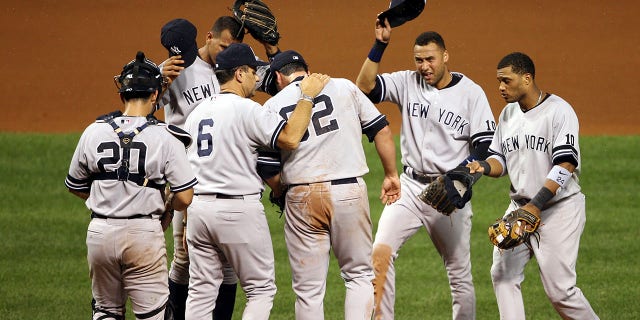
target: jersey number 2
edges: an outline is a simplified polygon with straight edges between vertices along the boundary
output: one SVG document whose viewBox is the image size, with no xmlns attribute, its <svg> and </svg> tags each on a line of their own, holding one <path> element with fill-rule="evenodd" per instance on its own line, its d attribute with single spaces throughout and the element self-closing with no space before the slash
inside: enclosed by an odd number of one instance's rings
<svg viewBox="0 0 640 320">
<path fill-rule="evenodd" d="M 335 118 L 328 121 L 327 125 L 323 126 L 321 122 L 322 118 L 330 116 L 334 110 L 330 97 L 323 94 L 316 97 L 313 102 L 315 111 L 313 113 L 311 117 L 311 122 L 313 125 L 316 137 L 317 136 L 333 131 L 338 130 L 339 126 Z M 282 108 L 279 113 L 283 119 L 288 120 L 289 113 L 292 113 L 296 106 L 297 105 L 293 105 Z M 309 137 L 309 131 L 307 130 L 303 136 L 300 142 L 306 141 Z M 326 108 L 321 110 L 315 109 L 316 105 L 324 104 Z"/>
<path fill-rule="evenodd" d="M 120 147 L 118 143 L 111 141 L 113 142 L 104 142 L 100 144 L 97 149 L 98 154 L 104 153 L 107 150 L 111 150 L 111 156 L 100 158 L 97 163 L 98 167 L 101 172 L 106 172 L 105 165 L 110 165 L 117 164 L 120 160 Z M 137 172 L 132 172 L 145 176 L 145 164 L 147 147 L 144 143 L 140 142 L 132 142 L 130 149 L 138 151 Z M 130 158 L 121 160 L 126 161 L 130 164 L 133 163 Z M 131 151 L 129 156 L 131 158 Z"/>
</svg>

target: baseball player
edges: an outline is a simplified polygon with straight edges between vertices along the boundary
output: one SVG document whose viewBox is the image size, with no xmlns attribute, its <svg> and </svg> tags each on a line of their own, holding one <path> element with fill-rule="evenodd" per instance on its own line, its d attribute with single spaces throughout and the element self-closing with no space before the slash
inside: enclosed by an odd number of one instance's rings
<svg viewBox="0 0 640 320">
<path fill-rule="evenodd" d="M 158 67 L 144 57 L 144 53 L 138 52 L 136 59 L 125 65 L 118 79 L 120 96 L 125 106 L 124 113 L 118 111 L 100 117 L 83 132 L 73 156 L 65 183 L 70 192 L 85 200 L 92 217 L 87 233 L 88 260 L 94 300 L 93 319 L 124 319 L 125 305 L 128 296 L 131 300 L 133 312 L 140 319 L 164 319 L 168 297 L 166 252 L 164 236 L 159 219 L 165 208 L 163 200 L 165 183 L 169 182 L 173 207 L 179 210 L 186 208 L 190 204 L 193 193 L 192 187 L 197 183 L 184 151 L 185 146 L 167 130 L 167 126 L 144 117 L 151 112 L 161 91 L 162 78 Z"/>
<path fill-rule="evenodd" d="M 509 212 L 521 207 L 542 219 L 538 229 L 539 236 L 532 240 L 530 246 L 521 245 L 511 250 L 503 251 L 494 246 L 491 274 L 501 319 L 525 319 L 525 311 L 520 288 L 524 277 L 524 268 L 533 255 L 537 260 L 545 292 L 556 310 L 563 319 L 599 319 L 576 283 L 577 277 L 575 267 L 578 255 L 579 241 L 585 225 L 585 198 L 578 183 L 578 176 L 580 172 L 579 126 L 577 117 L 571 106 L 559 96 L 545 92 L 536 85 L 534 63 L 527 54 L 516 52 L 506 55 L 497 65 L 497 76 L 501 96 L 507 103 L 500 115 L 494 138 L 489 150 L 490 156 L 486 161 L 475 161 L 467 165 L 473 172 L 481 172 L 494 178 L 508 174 L 511 183 Z"/>
<path fill-rule="evenodd" d="M 312 103 L 305 100 L 300 100 L 288 122 L 248 98 L 254 94 L 256 83 L 260 80 L 255 69 L 264 62 L 256 61 L 254 52 L 248 45 L 235 43 L 217 55 L 215 72 L 220 84 L 221 92 L 212 96 L 193 110 L 185 124 L 185 129 L 198 138 L 187 151 L 190 163 L 200 181 L 193 202 L 188 211 L 186 234 L 190 264 L 189 294 L 186 305 L 186 319 L 206 319 L 215 306 L 218 289 L 223 280 L 222 266 L 228 262 L 233 268 L 247 297 L 247 302 L 242 319 L 268 319 L 276 291 L 273 249 L 264 209 L 260 199 L 264 186 L 256 168 L 258 147 L 267 147 L 288 150 L 297 148 L 310 120 Z M 301 85 L 299 94 L 315 97 L 328 80 L 327 76 L 315 74 Z"/>
<path fill-rule="evenodd" d="M 470 238 L 472 210 L 470 202 L 450 216 L 443 215 L 416 197 L 424 188 L 442 174 L 475 158 L 484 159 L 495 128 L 495 121 L 486 96 L 480 86 L 463 74 L 450 71 L 448 67 L 449 53 L 441 36 L 435 32 L 425 32 L 416 37 L 413 52 L 416 70 L 401 71 L 377 75 L 383 52 L 390 40 L 391 28 L 385 19 L 384 26 L 376 19 L 376 41 L 362 67 L 357 80 L 357 86 L 375 103 L 387 100 L 398 105 L 402 116 L 401 135 L 401 150 L 404 173 L 400 178 L 404 196 L 397 202 L 384 208 L 376 233 L 373 251 L 373 262 L 376 275 L 374 286 L 376 290 L 375 319 L 394 319 L 395 275 L 394 262 L 402 245 L 422 227 L 426 229 L 433 244 L 443 260 L 450 286 L 454 319 L 473 319 L 475 315 L 475 295 L 472 280 L 470 257 Z"/>
<path fill-rule="evenodd" d="M 362 176 L 368 172 L 365 156 L 362 146 L 362 134 L 366 135 L 370 142 L 374 142 L 385 172 L 380 199 L 385 203 L 392 203 L 400 197 L 400 186 L 395 159 L 395 145 L 386 119 L 353 83 L 345 79 L 332 79 L 317 97 L 312 98 L 300 93 L 300 87 L 308 75 L 308 67 L 302 56 L 294 51 L 285 51 L 275 56 L 271 64 L 271 69 L 275 74 L 280 92 L 265 103 L 266 107 L 278 113 L 286 120 L 296 108 L 296 102 L 305 101 L 313 104 L 312 120 L 298 148 L 290 151 L 282 150 L 282 183 L 287 186 L 285 214 L 285 238 L 293 275 L 292 287 L 297 296 L 295 307 L 296 318 L 305 320 L 324 319 L 323 305 L 329 261 L 329 255 L 331 248 L 337 259 L 346 288 L 345 307 L 345 319 L 370 319 L 372 314 L 373 296 L 373 268 L 371 262 L 372 238 L 372 223 L 370 218 L 367 188 Z"/>
<path fill-rule="evenodd" d="M 183 19 L 175 19 L 170 21 L 161 28 L 161 41 L 164 47 L 169 51 L 170 57 L 161 66 L 163 74 L 173 80 L 157 106 L 164 109 L 165 121 L 176 126 L 183 127 L 187 117 L 193 109 L 203 101 L 220 91 L 220 86 L 214 72 L 214 67 L 217 54 L 233 43 L 242 42 L 244 34 L 242 27 L 232 16 L 222 16 L 215 21 L 211 29 L 206 35 L 205 45 L 198 49 L 196 42 L 197 29 L 190 21 Z M 187 293 L 189 259 L 183 247 L 183 213 L 176 211 L 173 220 L 174 254 L 169 276 L 170 299 L 174 308 L 174 313 L 177 320 L 183 319 Z M 221 320 L 230 320 L 233 312 L 236 294 L 237 278 L 228 264 L 225 268 L 225 279 L 220 288 L 217 306 L 214 312 L 215 318 Z M 277 46 L 264 43 L 268 57 L 274 55 L 279 51 Z M 265 73 L 267 68 L 260 68 L 261 75 Z"/>
</svg>

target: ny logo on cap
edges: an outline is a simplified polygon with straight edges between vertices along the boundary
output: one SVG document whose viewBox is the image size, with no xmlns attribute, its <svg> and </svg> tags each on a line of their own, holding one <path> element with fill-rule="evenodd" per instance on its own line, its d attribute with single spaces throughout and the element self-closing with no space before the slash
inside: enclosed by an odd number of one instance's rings
<svg viewBox="0 0 640 320">
<path fill-rule="evenodd" d="M 172 46 L 169 50 L 175 55 L 177 55 L 181 54 L 181 50 L 176 46 Z"/>
</svg>

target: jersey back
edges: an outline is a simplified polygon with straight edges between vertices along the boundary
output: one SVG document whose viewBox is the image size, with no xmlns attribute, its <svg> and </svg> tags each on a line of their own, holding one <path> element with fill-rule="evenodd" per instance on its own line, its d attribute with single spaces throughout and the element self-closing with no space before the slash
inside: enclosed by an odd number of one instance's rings
<svg viewBox="0 0 640 320">
<path fill-rule="evenodd" d="M 257 172 L 256 166 L 258 154 L 256 149 L 265 147 L 270 148 L 275 148 L 278 136 L 286 123 L 275 113 L 268 110 L 252 100 L 235 95 L 226 93 L 214 95 L 206 101 L 200 104 L 189 116 L 185 124 L 185 129 L 195 140 L 187 150 L 188 157 L 199 183 L 194 188 L 195 193 L 202 194 L 222 193 L 232 195 L 243 195 L 260 193 L 264 188 L 262 181 Z"/>
<path fill-rule="evenodd" d="M 368 169 L 362 145 L 362 132 L 381 124 L 386 125 L 386 117 L 380 113 L 364 94 L 350 81 L 345 79 L 331 79 L 314 101 L 311 119 L 307 131 L 303 137 L 299 146 L 295 151 L 282 151 L 282 179 L 285 184 L 297 184 L 318 182 L 344 178 L 361 176 L 367 173 Z M 266 102 L 264 106 L 278 113 L 284 119 L 288 119 L 295 107 L 300 96 L 299 80 L 290 84 L 277 94 Z"/>
<path fill-rule="evenodd" d="M 183 144 L 166 130 L 163 125 L 149 125 L 133 138 L 128 159 L 123 159 L 124 153 L 120 143 L 120 139 L 109 123 L 102 121 L 97 121 L 85 129 L 78 143 L 71 162 L 66 183 L 69 188 L 83 192 L 90 191 L 86 204 L 91 211 L 110 217 L 126 217 L 138 214 L 161 214 L 165 209 L 160 190 L 142 186 L 130 181 L 108 180 L 92 180 L 92 175 L 107 172 L 115 172 L 124 160 L 129 163 L 129 173 L 139 174 L 158 184 L 170 183 L 172 191 L 181 191 L 189 188 L 197 183 L 185 155 Z M 130 132 L 146 123 L 146 117 L 123 117 L 117 117 L 113 120 L 125 133 Z"/>
</svg>

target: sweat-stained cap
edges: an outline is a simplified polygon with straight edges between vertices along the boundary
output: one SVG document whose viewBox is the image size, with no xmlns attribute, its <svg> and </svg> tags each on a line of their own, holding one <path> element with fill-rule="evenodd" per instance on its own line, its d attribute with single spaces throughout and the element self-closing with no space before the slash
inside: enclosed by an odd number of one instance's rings
<svg viewBox="0 0 640 320">
<path fill-rule="evenodd" d="M 245 65 L 255 68 L 262 66 L 268 65 L 268 63 L 258 60 L 254 52 L 249 45 L 242 43 L 233 43 L 225 49 L 220 52 L 216 57 L 216 69 L 221 70 L 228 70 Z"/>
<path fill-rule="evenodd" d="M 381 13 L 378 17 L 382 25 L 384 22 L 384 18 L 388 19 L 390 26 L 393 28 L 401 25 L 408 21 L 412 20 L 419 16 L 423 10 L 426 4 L 426 0 L 391 0 L 390 2 L 389 9 Z"/>
<path fill-rule="evenodd" d="M 198 50 L 196 41 L 197 31 L 196 27 L 190 22 L 184 19 L 175 19 L 170 21 L 161 28 L 161 43 L 169 51 L 169 57 L 180 55 L 184 61 L 183 67 L 188 67 L 194 62 L 198 54 Z"/>
</svg>

